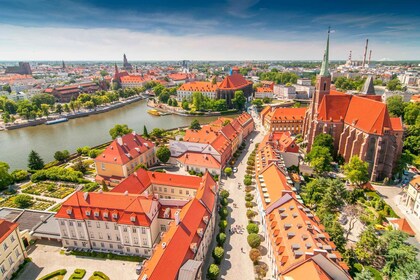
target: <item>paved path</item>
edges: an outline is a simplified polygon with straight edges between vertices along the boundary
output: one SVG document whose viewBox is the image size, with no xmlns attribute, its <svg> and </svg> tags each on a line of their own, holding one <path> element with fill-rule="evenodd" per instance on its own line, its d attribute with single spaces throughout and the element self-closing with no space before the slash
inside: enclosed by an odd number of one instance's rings
<svg viewBox="0 0 420 280">
<path fill-rule="evenodd" d="M 231 177 L 224 181 L 224 188 L 230 192 L 230 203 L 229 205 L 230 215 L 228 219 L 228 227 L 232 228 L 238 225 L 244 228 L 237 233 L 228 234 L 225 249 L 225 259 L 220 266 L 221 271 L 220 278 L 228 280 L 235 280 L 239 279 L 244 280 L 248 280 L 255 279 L 253 265 L 249 257 L 250 248 L 247 242 L 247 233 L 246 228 L 248 221 L 246 214 L 245 199 L 245 191 L 243 186 L 243 182 L 247 165 L 246 162 L 248 157 L 255 147 L 255 143 L 261 142 L 263 135 L 257 131 L 255 131 L 244 141 L 248 144 L 243 153 L 239 157 L 235 166 L 238 168 L 238 172 Z M 238 189 L 238 182 L 242 185 L 241 189 Z M 254 139 L 253 143 L 250 143 L 249 138 Z M 236 203 L 236 208 L 233 207 L 233 203 Z M 242 247 L 244 252 L 240 252 Z"/>
<path fill-rule="evenodd" d="M 30 251 L 28 257 L 32 258 L 32 262 L 28 264 L 23 271 L 16 280 L 34 280 L 56 270 L 65 268 L 68 271 L 63 280 L 67 280 L 76 268 L 86 269 L 86 275 L 83 279 L 87 279 L 92 276 L 94 271 L 101 271 L 110 277 L 111 280 L 118 279 L 130 280 L 138 278 L 135 271 L 137 263 L 133 262 L 112 260 L 75 256 L 67 256 L 60 253 L 61 245 L 56 243 L 45 241 L 38 241 Z"/>
</svg>

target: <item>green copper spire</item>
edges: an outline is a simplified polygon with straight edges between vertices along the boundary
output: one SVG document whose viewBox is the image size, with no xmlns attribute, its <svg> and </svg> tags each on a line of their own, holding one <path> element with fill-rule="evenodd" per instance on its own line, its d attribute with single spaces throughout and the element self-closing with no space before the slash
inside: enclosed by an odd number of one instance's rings
<svg viewBox="0 0 420 280">
<path fill-rule="evenodd" d="M 320 72 L 320 76 L 325 77 L 329 77 L 330 75 L 328 68 L 329 66 L 329 44 L 330 26 L 328 29 L 328 33 L 326 49 L 325 48 L 324 57 L 322 63 L 321 69 Z"/>
</svg>

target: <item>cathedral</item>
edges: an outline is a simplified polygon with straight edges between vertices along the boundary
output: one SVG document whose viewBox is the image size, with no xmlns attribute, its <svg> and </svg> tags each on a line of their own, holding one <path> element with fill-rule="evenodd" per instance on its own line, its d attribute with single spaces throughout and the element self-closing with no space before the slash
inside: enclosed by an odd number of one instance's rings
<svg viewBox="0 0 420 280">
<path fill-rule="evenodd" d="M 391 178 L 402 151 L 403 141 L 403 127 L 401 119 L 390 117 L 386 104 L 382 103 L 380 96 L 374 95 L 373 80 L 370 76 L 367 80 L 363 92 L 357 95 L 347 94 L 331 89 L 331 76 L 328 69 L 329 57 L 329 38 L 330 32 L 328 31 L 327 43 L 320 72 L 316 80 L 316 90 L 308 110 L 306 111 L 303 128 L 304 141 L 307 145 L 307 152 L 309 152 L 316 136 L 322 133 L 331 135 L 334 140 L 335 150 L 348 162 L 353 155 L 357 155 L 363 160 L 368 163 L 372 181 L 380 181 L 386 178 Z"/>
</svg>

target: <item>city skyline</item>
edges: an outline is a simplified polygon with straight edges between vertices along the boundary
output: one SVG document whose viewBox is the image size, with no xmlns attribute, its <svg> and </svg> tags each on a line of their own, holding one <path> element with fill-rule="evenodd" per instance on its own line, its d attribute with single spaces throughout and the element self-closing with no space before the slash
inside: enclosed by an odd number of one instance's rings
<svg viewBox="0 0 420 280">
<path fill-rule="evenodd" d="M 53 3 L 46 1 L 15 1 L 3 0 L 0 15 L 0 60 L 120 60 L 122 53 L 126 53 L 129 60 L 177 60 L 181 59 L 200 60 L 321 60 L 323 51 L 323 44 L 328 26 L 334 31 L 331 40 L 331 60 L 346 60 L 351 49 L 354 60 L 362 60 L 365 41 L 369 37 L 369 49 L 372 49 L 372 60 L 413 60 L 420 58 L 420 29 L 415 27 L 420 25 L 420 16 L 417 8 L 412 1 L 401 1 L 398 6 L 391 6 L 389 1 L 382 1 L 381 5 L 359 1 L 348 3 L 334 3 L 330 1 L 319 3 L 304 1 L 297 3 L 286 3 L 282 1 L 263 1 L 251 0 L 243 1 L 239 4 L 229 0 L 220 0 L 203 3 L 184 1 L 159 1 L 159 3 L 126 1 L 122 2 L 104 1 L 57 1 Z"/>
</svg>

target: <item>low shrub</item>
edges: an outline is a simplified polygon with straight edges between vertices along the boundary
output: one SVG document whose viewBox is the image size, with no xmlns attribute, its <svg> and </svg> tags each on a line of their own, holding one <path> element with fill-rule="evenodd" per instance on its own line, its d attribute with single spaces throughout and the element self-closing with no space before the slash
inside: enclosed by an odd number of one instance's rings
<svg viewBox="0 0 420 280">
<path fill-rule="evenodd" d="M 227 221 L 222 219 L 221 221 L 220 219 L 219 226 L 221 232 L 225 232 L 226 228 L 228 224 Z"/>
<path fill-rule="evenodd" d="M 70 276 L 69 280 L 77 280 L 81 279 L 85 276 L 86 272 L 86 270 L 84 269 L 75 269 L 74 273 Z"/>
<path fill-rule="evenodd" d="M 251 202 L 253 199 L 253 197 L 251 196 L 246 196 L 245 199 L 247 202 Z"/>
<path fill-rule="evenodd" d="M 220 232 L 216 237 L 216 240 L 219 246 L 223 246 L 224 242 L 225 244 L 226 238 L 226 234 L 224 232 Z"/>
<path fill-rule="evenodd" d="M 90 277 L 89 280 L 98 280 L 96 279 L 110 280 L 110 279 L 107 275 L 100 271 L 96 271 L 92 274 L 94 275 Z"/>
<path fill-rule="evenodd" d="M 244 185 L 249 186 L 252 184 L 252 180 L 249 178 L 245 178 L 243 182 L 244 182 Z"/>
<path fill-rule="evenodd" d="M 215 264 L 211 264 L 209 267 L 207 274 L 207 278 L 211 280 L 216 280 L 218 278 L 220 271 L 219 266 Z"/>
<path fill-rule="evenodd" d="M 368 267 L 365 267 L 365 269 L 369 270 L 369 271 L 373 277 L 374 280 L 381 280 L 383 279 L 382 274 L 381 272 L 370 266 L 366 266 Z"/>
<path fill-rule="evenodd" d="M 256 215 L 255 211 L 254 211 L 250 209 L 248 209 L 246 213 L 248 219 L 251 219 L 256 216 Z"/>
<path fill-rule="evenodd" d="M 221 190 L 220 193 L 220 197 L 224 198 L 228 198 L 230 194 L 229 195 L 229 191 L 225 190 Z"/>
<path fill-rule="evenodd" d="M 251 260 L 254 264 L 257 264 L 259 260 L 261 257 L 261 253 L 259 249 L 253 248 L 250 251 L 249 256 Z"/>
<path fill-rule="evenodd" d="M 221 219 L 226 219 L 226 217 L 227 217 L 229 213 L 227 208 L 225 207 L 221 207 L 219 211 L 219 216 L 220 214 Z"/>
<path fill-rule="evenodd" d="M 33 182 L 37 182 L 45 180 L 62 181 L 75 182 L 79 182 L 81 183 L 86 181 L 83 178 L 83 173 L 74 170 L 70 168 L 55 167 L 51 167 L 51 168 L 45 170 L 45 169 L 37 171 L 37 172 L 30 177 Z"/>
<path fill-rule="evenodd" d="M 57 276 L 61 275 L 65 275 L 67 272 L 67 270 L 65 269 L 59 269 L 61 270 L 57 270 L 46 275 L 38 279 L 39 280 L 46 280 L 51 279 Z"/>
<path fill-rule="evenodd" d="M 249 223 L 247 226 L 247 230 L 248 234 L 253 234 L 251 233 L 258 234 L 259 230 L 259 228 L 257 224 L 253 223 Z"/>
<path fill-rule="evenodd" d="M 226 198 L 222 198 L 220 202 L 222 206 L 227 206 L 228 204 L 228 199 Z"/>
<path fill-rule="evenodd" d="M 247 208 L 252 208 L 253 207 L 253 203 L 249 201 L 248 200 L 245 204 Z"/>
<path fill-rule="evenodd" d="M 261 239 L 259 235 L 255 233 L 252 233 L 248 235 L 247 240 L 248 243 L 251 248 L 257 248 L 259 247 L 261 243 Z"/>
<path fill-rule="evenodd" d="M 224 249 L 221 247 L 215 247 L 215 249 L 213 251 L 212 255 L 214 259 L 214 261 L 216 264 L 220 264 L 223 258 L 224 254 Z"/>
</svg>

